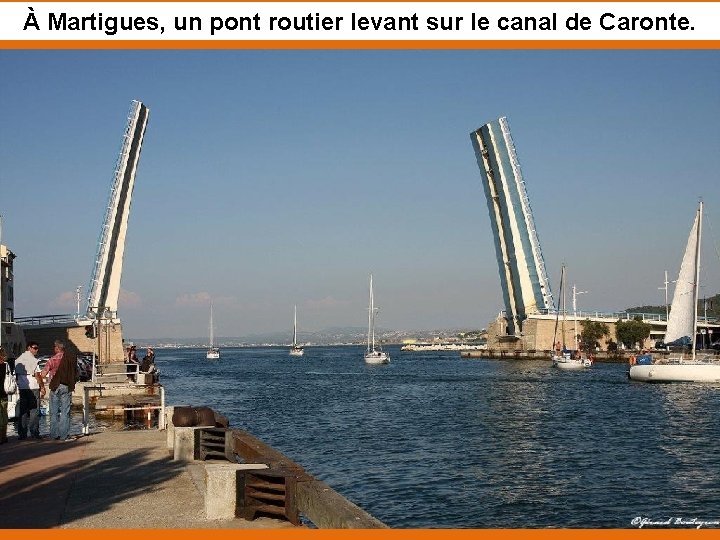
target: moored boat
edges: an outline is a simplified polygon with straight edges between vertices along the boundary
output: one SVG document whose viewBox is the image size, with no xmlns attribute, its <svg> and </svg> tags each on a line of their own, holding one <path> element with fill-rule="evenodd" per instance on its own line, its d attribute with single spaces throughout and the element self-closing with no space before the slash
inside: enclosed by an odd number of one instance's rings
<svg viewBox="0 0 720 540">
<path fill-rule="evenodd" d="M 696 352 L 698 315 L 697 311 L 700 271 L 700 252 L 702 237 L 703 202 L 700 201 L 688 239 L 671 304 L 664 341 L 666 345 L 681 344 L 683 349 L 677 354 L 672 354 L 668 359 L 656 359 L 650 354 L 630 358 L 629 379 L 642 382 L 708 382 L 715 383 L 720 382 L 720 364 L 710 355 L 699 357 Z M 687 353 L 683 346 L 690 343 L 690 349 Z"/>
<path fill-rule="evenodd" d="M 375 341 L 375 317 L 377 310 L 374 305 L 373 280 L 371 273 L 369 284 L 369 306 L 368 325 L 367 348 L 364 357 L 365 363 L 370 364 L 387 364 L 390 362 L 390 358 L 389 354 L 383 351 L 379 345 L 376 350 Z"/>
<path fill-rule="evenodd" d="M 303 356 L 304 352 L 304 348 L 297 343 L 297 309 L 295 305 L 294 310 L 294 314 L 293 337 L 293 342 L 289 354 L 291 356 Z"/>
<path fill-rule="evenodd" d="M 561 279 L 560 292 L 562 300 L 562 304 L 561 309 L 563 314 L 561 331 L 562 331 L 563 340 L 562 345 L 557 339 L 557 329 L 560 310 L 557 311 L 555 329 L 553 340 L 555 344 L 555 351 L 552 358 L 553 366 L 559 369 L 572 371 L 581 370 L 592 366 L 592 360 L 580 353 L 577 342 L 577 329 L 575 332 L 575 351 L 568 350 L 564 342 L 565 334 L 566 307 L 565 294 L 565 265 L 562 265 L 561 272 Z"/>
<path fill-rule="evenodd" d="M 210 310 L 210 320 L 209 324 L 210 334 L 209 333 L 210 340 L 210 344 L 208 349 L 206 353 L 206 359 L 213 360 L 220 359 L 220 349 L 214 345 L 214 333 L 213 310 L 213 306 L 211 301 Z"/>
</svg>

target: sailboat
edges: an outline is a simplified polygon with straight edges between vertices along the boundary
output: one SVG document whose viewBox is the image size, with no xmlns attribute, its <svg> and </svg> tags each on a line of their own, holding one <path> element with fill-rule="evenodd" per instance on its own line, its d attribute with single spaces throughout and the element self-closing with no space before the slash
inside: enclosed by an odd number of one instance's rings
<svg viewBox="0 0 720 540">
<path fill-rule="evenodd" d="M 679 356 L 656 360 L 650 355 L 642 355 L 636 359 L 632 356 L 629 372 L 629 379 L 646 382 L 720 382 L 720 364 L 709 359 L 697 358 L 696 351 L 697 309 L 699 289 L 700 250 L 702 235 L 703 201 L 700 201 L 695 218 L 689 235 L 670 309 L 664 341 L 666 345 L 681 344 L 691 344 L 691 351 L 688 359 L 683 353 Z"/>
<path fill-rule="evenodd" d="M 293 337 L 293 341 L 292 346 L 289 352 L 290 356 L 303 356 L 304 352 L 303 347 L 297 344 L 297 310 L 295 305 L 294 310 L 294 314 Z"/>
<path fill-rule="evenodd" d="M 575 350 L 571 351 L 567 350 L 565 342 L 566 302 L 565 273 L 565 265 L 561 266 L 561 276 L 560 293 L 562 301 L 561 309 L 562 313 L 562 324 L 561 328 L 562 336 L 562 349 L 557 338 L 557 332 L 560 310 L 557 311 L 555 328 L 553 340 L 555 352 L 552 357 L 553 367 L 564 370 L 579 370 L 590 367 L 593 363 L 590 359 L 581 356 L 578 346 L 577 339 L 577 330 L 575 330 Z"/>
<path fill-rule="evenodd" d="M 370 274 L 369 289 L 369 306 L 368 323 L 367 348 L 364 357 L 365 362 L 368 364 L 386 364 L 390 362 L 390 357 L 388 353 L 382 351 L 380 347 L 375 348 L 375 317 L 377 310 L 374 305 L 373 282 L 372 274 Z"/>
<path fill-rule="evenodd" d="M 206 359 L 213 360 L 220 358 L 220 352 L 219 348 L 214 346 L 214 335 L 213 312 L 213 305 L 211 301 L 210 308 L 210 320 L 209 325 L 210 335 L 210 345 L 208 350 L 206 354 Z"/>
</svg>

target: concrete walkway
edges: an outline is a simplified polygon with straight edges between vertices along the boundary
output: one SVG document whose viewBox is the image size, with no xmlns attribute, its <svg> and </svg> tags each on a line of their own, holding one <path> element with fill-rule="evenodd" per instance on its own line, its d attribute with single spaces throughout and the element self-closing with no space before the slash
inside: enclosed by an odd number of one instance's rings
<svg viewBox="0 0 720 540">
<path fill-rule="evenodd" d="M 238 519 L 223 521 L 206 519 L 204 505 L 204 465 L 200 463 L 185 464 L 173 461 L 167 452 L 165 431 L 143 431 L 102 432 L 79 438 L 71 442 L 58 442 L 47 439 L 18 441 L 15 436 L 0 447 L 0 528 L 284 528 L 293 526 L 287 522 L 264 518 L 248 521 Z"/>
</svg>

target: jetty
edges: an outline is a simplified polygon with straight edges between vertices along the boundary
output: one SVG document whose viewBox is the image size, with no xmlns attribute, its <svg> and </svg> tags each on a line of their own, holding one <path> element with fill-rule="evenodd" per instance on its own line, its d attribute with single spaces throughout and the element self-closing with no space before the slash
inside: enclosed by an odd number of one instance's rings
<svg viewBox="0 0 720 540">
<path fill-rule="evenodd" d="M 173 406 L 164 411 L 165 430 L 151 429 L 96 432 L 78 436 L 67 442 L 11 438 L 8 444 L 0 445 L 0 504 L 3 508 L 0 527 L 16 529 L 45 528 L 95 528 L 250 529 L 308 527 L 327 528 L 387 528 L 384 524 L 311 475 L 280 452 L 244 431 L 214 425 L 179 427 L 172 425 Z"/>
<path fill-rule="evenodd" d="M 0 488 L 0 502 L 3 508 L 1 522 L 3 528 L 239 528 L 291 527 L 288 521 L 265 518 L 250 521 L 242 519 L 210 520 L 205 518 L 204 485 L 198 471 L 169 457 L 165 447 L 165 434 L 156 429 L 124 432 L 101 432 L 62 443 L 47 439 L 18 441 L 11 438 L 10 443 L 0 446 L 0 468 L 3 472 Z"/>
<path fill-rule="evenodd" d="M 461 358 L 472 359 L 522 360 L 552 360 L 553 351 L 549 349 L 543 350 L 538 350 L 532 349 L 526 350 L 518 349 L 514 350 L 496 349 L 487 349 L 483 350 L 467 350 L 460 353 Z M 631 356 L 639 353 L 639 351 L 624 350 L 615 352 L 603 351 L 598 351 L 594 353 L 595 361 L 605 363 L 622 363 L 627 364 Z M 666 350 L 662 350 L 652 349 L 653 356 L 660 358 L 668 358 L 673 352 Z M 704 353 L 720 357 L 719 351 L 709 350 L 705 350 Z"/>
</svg>

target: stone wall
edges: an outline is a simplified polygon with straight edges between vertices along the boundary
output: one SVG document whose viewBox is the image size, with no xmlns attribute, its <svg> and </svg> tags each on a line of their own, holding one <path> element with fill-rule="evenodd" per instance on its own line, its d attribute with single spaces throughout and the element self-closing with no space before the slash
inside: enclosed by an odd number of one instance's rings
<svg viewBox="0 0 720 540">
<path fill-rule="evenodd" d="M 66 325 L 48 325 L 28 326 L 24 328 L 26 342 L 37 341 L 40 347 L 39 355 L 53 355 L 53 342 L 58 339 L 65 342 L 68 350 L 78 354 L 90 354 L 95 353 L 99 359 L 99 363 L 110 363 L 123 362 L 124 358 L 122 331 L 121 323 L 117 323 L 103 326 L 98 339 L 87 337 L 88 325 L 73 323 Z"/>
<path fill-rule="evenodd" d="M 518 350 L 524 351 L 537 350 L 552 350 L 556 322 L 554 318 L 549 316 L 531 316 L 523 322 L 523 331 L 519 337 L 509 336 L 504 334 L 505 323 L 503 318 L 498 317 L 488 325 L 488 349 L 511 351 Z M 565 321 L 564 342 L 568 348 L 574 348 L 575 338 L 575 321 L 570 317 Z M 600 350 L 605 350 L 610 339 L 617 343 L 617 338 L 615 332 L 615 321 L 603 321 L 608 327 L 611 334 L 600 341 Z M 562 320 L 558 323 L 557 340 L 563 342 Z M 582 326 L 581 322 L 585 318 L 577 320 L 577 330 L 578 334 L 582 333 Z M 642 346 L 651 347 L 654 341 L 648 338 Z"/>
</svg>

